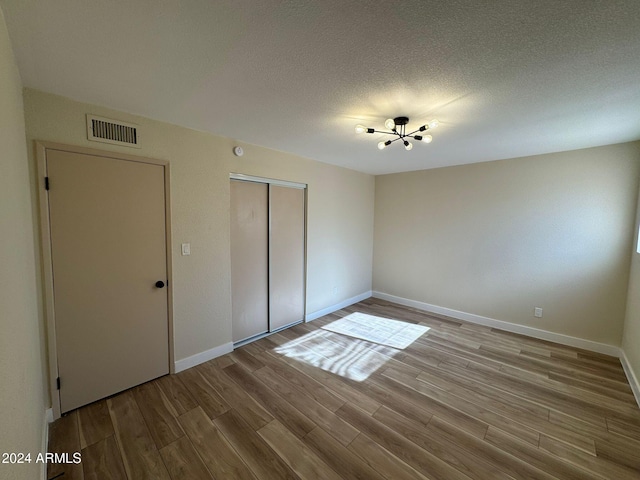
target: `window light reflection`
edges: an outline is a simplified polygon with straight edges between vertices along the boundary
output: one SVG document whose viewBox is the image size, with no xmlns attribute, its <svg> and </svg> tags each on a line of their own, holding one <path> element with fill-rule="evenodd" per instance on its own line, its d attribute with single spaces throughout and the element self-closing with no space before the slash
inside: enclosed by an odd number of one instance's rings
<svg viewBox="0 0 640 480">
<path fill-rule="evenodd" d="M 383 344 L 386 337 L 389 343 L 398 345 L 398 338 L 409 339 L 400 343 L 406 347 L 429 329 L 428 327 L 357 313 L 331 323 L 322 328 L 279 346 L 274 351 L 287 357 L 355 381 L 363 381 L 397 354 L 401 350 Z M 357 338 L 353 336 L 367 336 L 366 324 L 370 333 L 374 334 L 371 338 L 379 339 L 378 344 Z M 341 333 L 335 333 L 326 329 L 336 330 Z"/>
</svg>

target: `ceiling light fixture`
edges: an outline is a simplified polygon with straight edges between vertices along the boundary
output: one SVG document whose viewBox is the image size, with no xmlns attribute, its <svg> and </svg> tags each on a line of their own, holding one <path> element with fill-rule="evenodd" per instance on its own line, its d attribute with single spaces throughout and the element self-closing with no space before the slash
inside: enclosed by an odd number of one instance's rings
<svg viewBox="0 0 640 480">
<path fill-rule="evenodd" d="M 409 117 L 397 117 L 393 119 L 387 119 L 384 124 L 389 131 L 379 131 L 359 124 L 355 128 L 356 133 L 379 133 L 396 136 L 393 140 L 381 141 L 378 144 L 378 149 L 382 150 L 395 141 L 401 140 L 407 152 L 413 148 L 413 144 L 406 139 L 410 138 L 427 143 L 431 143 L 433 139 L 431 135 L 423 135 L 422 132 L 437 128 L 439 124 L 438 120 L 432 120 L 428 123 L 409 133 L 406 133 L 406 126 L 409 121 Z M 418 135 L 415 133 L 421 133 Z"/>
</svg>

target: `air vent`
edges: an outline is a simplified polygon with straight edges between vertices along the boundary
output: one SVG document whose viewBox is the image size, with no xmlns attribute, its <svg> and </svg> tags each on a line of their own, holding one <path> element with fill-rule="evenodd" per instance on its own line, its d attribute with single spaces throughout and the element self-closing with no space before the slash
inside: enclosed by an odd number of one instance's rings
<svg viewBox="0 0 640 480">
<path fill-rule="evenodd" d="M 95 116 L 91 115 L 87 115 L 87 130 L 88 140 L 136 148 L 140 148 L 138 130 L 138 126 L 136 125 Z"/>
</svg>

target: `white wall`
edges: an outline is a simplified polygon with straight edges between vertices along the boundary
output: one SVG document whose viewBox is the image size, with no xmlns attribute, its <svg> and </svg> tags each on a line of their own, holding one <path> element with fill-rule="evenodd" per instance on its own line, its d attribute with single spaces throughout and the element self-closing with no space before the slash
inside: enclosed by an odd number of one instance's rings
<svg viewBox="0 0 640 480">
<path fill-rule="evenodd" d="M 628 362 L 628 367 L 632 370 L 636 389 L 636 397 L 640 405 L 640 253 L 637 252 L 638 244 L 638 230 L 640 227 L 640 194 L 639 192 L 636 219 L 634 227 L 635 234 L 632 249 L 632 260 L 627 299 L 626 314 L 622 346 L 625 355 Z"/>
<path fill-rule="evenodd" d="M 27 89 L 24 94 L 26 123 L 32 170 L 34 166 L 32 142 L 36 139 L 170 160 L 171 188 L 175 349 L 176 361 L 231 342 L 230 239 L 229 208 L 229 172 L 308 183 L 308 225 L 307 314 L 371 290 L 374 177 L 369 175 L 280 152 L 92 105 L 80 103 L 61 97 Z M 139 124 L 142 149 L 135 149 L 91 142 L 86 139 L 86 113 Z M 191 243 L 191 256 L 180 256 L 180 245 L 183 241 Z M 241 145 L 245 151 L 244 157 L 235 157 L 232 152 L 233 145 Z M 32 185 L 36 185 L 35 175 L 32 171 Z"/>
<path fill-rule="evenodd" d="M 29 178 L 27 158 L 21 81 L 15 63 L 3 16 L 0 9 L 0 332 L 0 453 L 9 452 L 31 453 L 33 461 L 43 447 L 45 399 L 37 303 L 36 272 L 32 224 L 32 205 L 29 193 Z M 10 480 L 38 478 L 42 464 L 9 465 L 0 463 L 0 478 Z"/>
<path fill-rule="evenodd" d="M 552 154 L 376 177 L 374 260 L 374 290 L 420 302 L 619 347 L 622 337 L 640 167 L 640 142 L 631 143 Z M 544 317 L 537 320 L 533 315 L 535 305 L 544 308 Z"/>
<path fill-rule="evenodd" d="M 36 199 L 36 182 L 32 140 L 45 140 L 165 159 L 171 161 L 175 345 L 176 361 L 231 342 L 230 260 L 229 253 L 229 172 L 309 183 L 307 311 L 308 315 L 370 290 L 373 264 L 373 289 L 418 301 L 606 344 L 620 345 L 624 323 L 632 237 L 640 168 L 640 142 L 555 154 L 376 177 L 252 145 L 27 89 L 24 94 L 32 194 Z M 140 124 L 142 149 L 137 150 L 86 141 L 85 113 L 90 113 Z M 640 318 L 630 293 L 625 340 L 626 350 L 637 352 Z M 181 242 L 191 242 L 193 255 L 183 258 L 179 252 Z M 246 153 L 241 159 L 232 155 L 232 146 L 242 145 Z M 533 306 L 544 307 L 544 318 L 533 318 Z M 637 286 L 637 257 L 631 284 Z M 638 355 L 627 353 L 638 369 Z"/>
</svg>

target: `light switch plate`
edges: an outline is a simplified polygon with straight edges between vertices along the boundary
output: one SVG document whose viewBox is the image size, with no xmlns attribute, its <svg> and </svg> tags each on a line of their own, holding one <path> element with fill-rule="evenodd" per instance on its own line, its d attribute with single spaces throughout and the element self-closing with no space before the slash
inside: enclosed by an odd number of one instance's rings
<svg viewBox="0 0 640 480">
<path fill-rule="evenodd" d="M 182 243 L 181 246 L 182 255 L 185 256 L 186 256 L 190 255 L 190 243 Z"/>
</svg>

